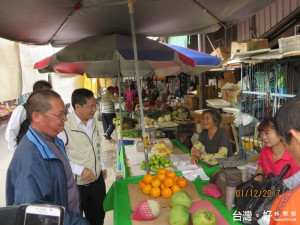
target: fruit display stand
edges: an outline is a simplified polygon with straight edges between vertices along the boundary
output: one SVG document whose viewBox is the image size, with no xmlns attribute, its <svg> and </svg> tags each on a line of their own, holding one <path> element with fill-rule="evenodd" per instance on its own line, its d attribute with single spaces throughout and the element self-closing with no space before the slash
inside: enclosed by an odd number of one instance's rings
<svg viewBox="0 0 300 225">
<path fill-rule="evenodd" d="M 145 159 L 144 152 L 140 152 L 136 150 L 136 146 L 134 145 L 125 145 L 126 159 L 126 163 L 129 169 L 130 176 L 134 176 L 143 175 L 145 174 L 145 170 L 141 169 L 141 162 Z M 182 154 L 182 152 L 178 147 L 174 146 L 173 145 L 173 150 L 172 154 Z M 169 154 L 165 156 L 166 157 L 161 156 L 163 158 L 166 160 L 170 160 L 170 156 Z M 148 153 L 149 159 L 149 163 L 153 154 L 149 151 L 149 155 Z M 173 170 L 173 167 L 164 167 L 169 170 Z M 150 171 L 152 175 L 153 174 L 155 173 Z M 161 157 L 160 156 L 156 156 L 159 157 Z"/>
<path fill-rule="evenodd" d="M 121 171 L 124 180 L 132 176 L 132 172 L 129 166 L 128 167 L 128 162 L 126 154 L 126 150 L 127 146 L 133 147 L 134 143 L 134 140 L 140 140 L 136 138 L 130 138 L 130 143 L 129 141 L 127 145 L 127 140 L 124 141 L 124 145 L 118 147 L 118 162 L 120 163 Z M 187 152 L 189 155 L 190 151 L 183 146 L 177 139 L 170 139 L 170 140 L 175 148 L 175 153 L 177 154 L 181 153 L 181 152 L 186 154 Z M 151 155 L 149 150 L 149 157 Z"/>
<path fill-rule="evenodd" d="M 0 128 L 1 126 L 1 122 L 7 122 L 7 124 L 9 120 L 11 115 L 12 111 L 11 109 L 4 108 L 0 108 Z"/>
<path fill-rule="evenodd" d="M 131 215 L 134 209 L 131 205 L 130 200 L 131 202 L 130 193 L 132 191 L 132 185 L 136 185 L 136 189 L 139 182 L 144 176 L 130 176 L 130 171 L 128 165 L 127 167 L 125 150 L 124 148 L 119 151 L 123 156 L 119 158 L 122 162 L 122 173 L 125 175 L 124 180 L 115 181 L 109 190 L 103 204 L 104 204 L 104 209 L 107 213 L 107 211 L 114 210 L 114 224 L 119 225 L 129 225 L 133 224 L 131 219 Z M 228 224 L 237 225 L 243 224 L 239 221 L 234 221 L 234 215 L 235 210 L 228 210 L 225 205 L 225 202 L 221 199 L 216 199 L 212 197 L 207 196 L 202 194 L 202 187 L 210 183 L 208 181 L 202 181 L 199 177 L 192 182 L 199 195 L 202 200 L 208 200 L 228 222 Z M 213 173 L 220 169 L 220 167 L 207 167 L 203 164 L 202 166 L 207 176 L 211 177 Z M 183 153 L 189 153 L 189 150 L 182 145 L 178 140 L 174 139 L 175 140 L 171 140 L 174 146 L 178 147 Z M 145 195 L 139 190 L 140 193 L 145 196 L 145 200 L 149 198 L 149 196 Z M 178 176 L 182 176 L 182 172 L 176 172 Z M 150 221 L 145 221 L 140 223 L 140 224 L 144 223 L 145 224 L 149 223 Z M 157 224 L 165 224 L 163 223 L 156 223 Z M 151 221 L 155 223 L 156 220 Z"/>
</svg>

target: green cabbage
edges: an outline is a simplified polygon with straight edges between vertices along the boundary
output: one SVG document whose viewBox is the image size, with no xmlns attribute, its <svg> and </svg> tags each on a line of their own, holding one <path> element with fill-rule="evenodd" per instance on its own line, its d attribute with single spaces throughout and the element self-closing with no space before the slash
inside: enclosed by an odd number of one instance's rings
<svg viewBox="0 0 300 225">
<path fill-rule="evenodd" d="M 201 209 L 197 211 L 196 211 L 193 216 L 193 225 L 201 225 L 205 224 L 206 225 L 216 225 L 217 223 L 217 219 L 214 213 L 206 209 Z"/>
<path fill-rule="evenodd" d="M 189 225 L 190 221 L 190 212 L 188 208 L 182 205 L 175 205 L 172 209 L 169 215 L 169 221 L 171 225 Z"/>
</svg>

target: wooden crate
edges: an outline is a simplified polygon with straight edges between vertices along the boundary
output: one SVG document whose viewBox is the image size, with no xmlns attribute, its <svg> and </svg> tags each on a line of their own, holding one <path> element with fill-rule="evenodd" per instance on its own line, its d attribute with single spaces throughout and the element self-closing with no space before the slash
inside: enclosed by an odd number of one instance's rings
<svg viewBox="0 0 300 225">
<path fill-rule="evenodd" d="M 216 87 L 216 85 L 205 85 L 205 99 L 213 99 L 218 98 L 218 91 Z"/>
<path fill-rule="evenodd" d="M 199 101 L 198 96 L 194 95 L 184 95 L 184 102 L 186 107 L 190 109 L 198 109 L 199 107 Z"/>
<path fill-rule="evenodd" d="M 231 43 L 231 55 L 233 55 L 235 53 L 237 53 L 251 51 L 268 48 L 268 39 L 249 39 L 247 40 L 246 40 L 234 42 Z"/>
<path fill-rule="evenodd" d="M 231 52 L 230 48 L 224 47 L 217 47 L 219 48 L 215 48 L 217 49 L 210 54 L 210 55 L 219 57 L 223 60 L 226 60 L 230 58 L 231 56 Z"/>
</svg>

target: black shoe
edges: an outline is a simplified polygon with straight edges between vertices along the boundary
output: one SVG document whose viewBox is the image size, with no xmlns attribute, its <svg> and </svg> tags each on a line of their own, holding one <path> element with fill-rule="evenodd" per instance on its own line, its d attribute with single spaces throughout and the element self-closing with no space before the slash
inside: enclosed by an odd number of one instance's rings
<svg viewBox="0 0 300 225">
<path fill-rule="evenodd" d="M 112 138 L 113 137 L 105 136 L 106 140 L 111 140 Z"/>
</svg>

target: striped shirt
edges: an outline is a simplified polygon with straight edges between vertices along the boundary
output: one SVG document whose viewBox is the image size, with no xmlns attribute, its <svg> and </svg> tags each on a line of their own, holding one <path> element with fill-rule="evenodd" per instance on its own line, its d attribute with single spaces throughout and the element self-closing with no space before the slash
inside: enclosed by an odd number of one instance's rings
<svg viewBox="0 0 300 225">
<path fill-rule="evenodd" d="M 119 102 L 119 98 L 113 97 L 115 96 L 111 93 L 107 91 L 102 97 L 101 100 L 101 112 L 104 113 L 115 113 L 115 103 L 117 103 Z"/>
</svg>

